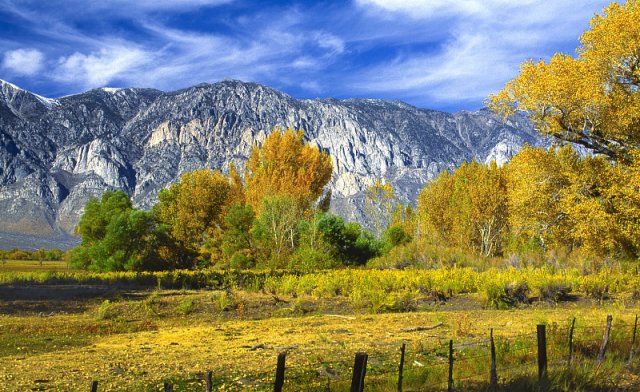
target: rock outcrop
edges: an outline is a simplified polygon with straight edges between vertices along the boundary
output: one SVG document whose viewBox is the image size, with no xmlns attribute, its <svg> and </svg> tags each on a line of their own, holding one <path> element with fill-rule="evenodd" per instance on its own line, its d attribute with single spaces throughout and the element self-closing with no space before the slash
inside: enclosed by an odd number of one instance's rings
<svg viewBox="0 0 640 392">
<path fill-rule="evenodd" d="M 334 168 L 331 184 L 333 210 L 351 220 L 362 220 L 363 190 L 380 177 L 393 184 L 402 202 L 413 202 L 426 182 L 442 171 L 469 160 L 506 162 L 525 143 L 536 145 L 545 144 L 525 119 L 504 124 L 497 116 L 488 111 L 449 113 L 420 109 L 401 102 L 364 99 L 335 100 L 331 99 L 297 100 L 281 92 L 258 84 L 230 81 L 200 85 L 169 93 L 148 89 L 96 89 L 80 94 L 54 99 L 44 98 L 0 80 L 0 234 L 0 247 L 12 246 L 1 238 L 15 238 L 18 233 L 66 245 L 87 200 L 109 189 L 122 189 L 131 195 L 136 206 L 148 208 L 156 201 L 158 191 L 178 179 L 183 172 L 205 167 L 226 171 L 231 163 L 242 166 L 254 144 L 262 141 L 275 127 L 303 129 L 307 140 L 332 155 Z"/>
</svg>

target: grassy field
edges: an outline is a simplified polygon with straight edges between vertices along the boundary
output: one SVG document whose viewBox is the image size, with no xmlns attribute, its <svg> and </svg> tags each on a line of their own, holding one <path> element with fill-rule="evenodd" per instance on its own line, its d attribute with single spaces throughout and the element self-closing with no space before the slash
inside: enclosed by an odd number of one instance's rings
<svg viewBox="0 0 640 392">
<path fill-rule="evenodd" d="M 455 356 L 454 379 L 457 390 L 486 390 L 489 374 L 489 329 L 494 328 L 500 385 L 505 390 L 536 390 L 536 324 L 547 324 L 549 347 L 549 368 L 554 390 L 613 390 L 617 387 L 638 388 L 638 362 L 627 363 L 635 314 L 639 309 L 632 293 L 615 292 L 603 300 L 578 291 L 570 299 L 554 302 L 536 300 L 504 310 L 491 309 L 484 292 L 464 292 L 443 298 L 429 293 L 417 293 L 410 312 L 388 313 L 388 308 L 363 305 L 346 293 L 295 289 L 290 277 L 282 276 L 287 283 L 241 286 L 212 289 L 118 289 L 109 284 L 34 284 L 23 281 L 0 284 L 0 390 L 88 390 L 93 379 L 99 381 L 101 390 L 160 390 L 164 381 L 173 383 L 177 391 L 202 391 L 206 370 L 213 371 L 216 390 L 272 390 L 277 353 L 288 352 L 285 390 L 323 390 L 328 383 L 332 391 L 348 390 L 354 354 L 359 351 L 368 352 L 367 390 L 380 391 L 395 390 L 400 344 L 406 343 L 405 391 L 446 389 L 448 341 L 453 339 Z M 605 361 L 597 365 L 594 360 L 601 341 L 607 313 L 613 316 L 611 343 Z M 576 317 L 574 366 L 567 373 L 566 360 L 569 324 Z M 341 280 L 353 273 L 357 281 L 360 271 L 337 273 Z M 298 284 L 306 287 L 306 274 Z"/>
<path fill-rule="evenodd" d="M 25 260 L 0 260 L 0 273 L 13 272 L 47 271 L 67 271 L 68 269 L 66 262 L 60 261 L 47 261 Z"/>
</svg>

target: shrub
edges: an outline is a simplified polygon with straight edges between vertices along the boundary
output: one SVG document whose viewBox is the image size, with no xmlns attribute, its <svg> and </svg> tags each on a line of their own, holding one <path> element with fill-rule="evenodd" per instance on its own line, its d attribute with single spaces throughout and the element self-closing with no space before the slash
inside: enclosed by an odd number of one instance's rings
<svg viewBox="0 0 640 392">
<path fill-rule="evenodd" d="M 185 298 L 180 301 L 177 306 L 176 309 L 180 314 L 187 315 L 193 313 L 196 304 L 194 300 L 190 298 Z"/>
<path fill-rule="evenodd" d="M 311 271 L 321 269 L 327 269 L 336 267 L 339 263 L 330 255 L 327 252 L 320 250 L 304 247 L 305 248 L 300 248 L 293 254 L 289 260 L 289 268 L 294 270 L 307 271 Z"/>
<path fill-rule="evenodd" d="M 219 312 L 223 312 L 228 310 L 232 307 L 234 302 L 233 297 L 230 293 L 225 290 L 218 290 L 212 292 L 210 296 L 216 308 Z"/>
<path fill-rule="evenodd" d="M 528 303 L 528 299 L 527 295 L 529 291 L 529 285 L 524 281 L 502 283 L 502 282 L 496 280 L 494 281 L 489 281 L 485 286 L 485 294 L 487 298 L 488 305 L 497 309 L 507 309 L 521 303 Z"/>
<path fill-rule="evenodd" d="M 102 302 L 98 309 L 97 314 L 97 319 L 102 320 L 112 319 L 116 317 L 117 313 L 115 310 L 113 303 L 112 303 L 107 299 Z"/>
<path fill-rule="evenodd" d="M 561 301 L 569 299 L 569 293 L 572 291 L 570 286 L 566 283 L 554 281 L 548 281 L 539 286 L 538 291 L 539 291 L 539 295 L 538 299 L 542 301 L 558 302 Z"/>
</svg>

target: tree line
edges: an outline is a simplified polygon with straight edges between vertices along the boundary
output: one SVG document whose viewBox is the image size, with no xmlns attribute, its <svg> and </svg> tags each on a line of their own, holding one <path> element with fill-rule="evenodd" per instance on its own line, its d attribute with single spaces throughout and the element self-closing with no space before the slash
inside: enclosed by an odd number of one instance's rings
<svg viewBox="0 0 640 392">
<path fill-rule="evenodd" d="M 525 147 L 505 166 L 472 162 L 442 173 L 422 190 L 414 208 L 397 203 L 392 186 L 378 181 L 366 190 L 365 211 L 371 231 L 328 212 L 330 194 L 324 189 L 331 176 L 332 164 L 329 155 L 304 143 L 301 131 L 274 131 L 261 146 L 254 148 L 242 174 L 232 166 L 226 176 L 217 171 L 203 170 L 183 174 L 179 182 L 160 192 L 158 203 L 149 211 L 135 210 L 124 192 L 109 192 L 89 202 L 77 228 L 83 243 L 70 254 L 73 266 L 97 270 L 193 268 L 208 265 L 228 268 L 325 268 L 343 265 L 362 265 L 396 247 L 408 249 L 414 243 L 434 243 L 488 257 L 527 252 L 579 252 L 595 256 L 637 260 L 640 255 L 640 30 L 640 2 L 631 0 L 623 4 L 613 3 L 591 21 L 591 28 L 582 35 L 576 57 L 557 53 L 548 63 L 525 61 L 518 76 L 506 84 L 503 90 L 488 99 L 487 105 L 506 119 L 516 112 L 525 114 L 541 134 L 553 136 L 556 145 L 549 149 Z M 571 145 L 584 146 L 590 154 L 579 154 Z"/>
<path fill-rule="evenodd" d="M 636 155 L 629 164 L 622 165 L 611 161 L 601 155 L 581 156 L 569 145 L 549 149 L 526 147 L 507 164 L 499 168 L 495 163 L 485 165 L 476 162 L 466 163 L 452 172 L 443 172 L 421 192 L 418 201 L 418 217 L 420 236 L 445 243 L 450 246 L 469 250 L 485 256 L 492 256 L 536 250 L 540 251 L 561 250 L 570 252 L 576 250 L 598 257 L 609 256 L 635 260 L 640 254 L 640 193 L 640 156 Z"/>
<path fill-rule="evenodd" d="M 293 268 L 297 269 L 326 268 L 342 265 L 362 265 L 385 250 L 386 244 L 360 225 L 328 212 L 330 195 L 324 188 L 331 177 L 332 163 L 328 154 L 303 142 L 303 132 L 274 130 L 261 146 L 254 147 L 242 175 L 233 165 L 226 176 L 218 171 L 205 169 L 184 173 L 179 181 L 159 193 L 158 202 L 150 211 L 135 209 L 126 193 L 119 191 L 105 192 L 100 199 L 94 198 L 88 201 L 76 231 L 82 238 L 81 244 L 71 252 L 70 263 L 74 267 L 100 271 L 125 270 L 154 270 L 213 266 L 221 268 Z"/>
</svg>

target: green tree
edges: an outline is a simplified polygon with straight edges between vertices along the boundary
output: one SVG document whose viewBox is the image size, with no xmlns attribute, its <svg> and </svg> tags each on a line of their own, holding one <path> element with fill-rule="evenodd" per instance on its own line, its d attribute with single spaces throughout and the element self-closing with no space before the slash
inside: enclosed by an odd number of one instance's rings
<svg viewBox="0 0 640 392">
<path fill-rule="evenodd" d="M 78 225 L 77 231 L 82 237 L 80 245 L 71 251 L 70 262 L 71 267 L 102 271 L 143 270 L 152 270 L 165 269 L 170 267 L 161 256 L 160 252 L 166 245 L 162 229 L 157 225 L 152 213 L 133 209 L 127 194 L 118 190 L 117 192 L 104 192 L 101 200 L 91 199 L 88 203 Z"/>
<path fill-rule="evenodd" d="M 286 195 L 275 195 L 271 196 L 265 196 L 262 200 L 261 215 L 258 217 L 254 234 L 260 240 L 262 249 L 268 259 L 270 267 L 282 268 L 286 266 L 288 262 L 288 258 L 296 247 L 298 233 L 297 228 L 301 213 L 299 210 L 299 205 L 295 199 Z"/>
<path fill-rule="evenodd" d="M 229 209 L 224 218 L 224 228 L 222 250 L 232 268 L 250 268 L 255 266 L 254 241 L 252 234 L 252 230 L 255 220 L 255 214 L 250 205 L 234 204 Z"/>
</svg>

